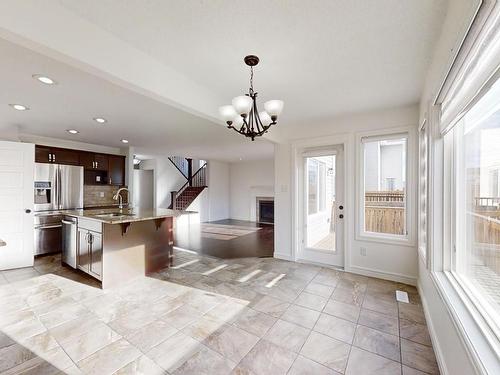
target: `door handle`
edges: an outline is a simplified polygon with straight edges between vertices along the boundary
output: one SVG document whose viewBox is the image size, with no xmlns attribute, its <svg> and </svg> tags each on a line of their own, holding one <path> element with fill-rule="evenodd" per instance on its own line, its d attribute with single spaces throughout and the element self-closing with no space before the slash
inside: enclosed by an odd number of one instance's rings
<svg viewBox="0 0 500 375">
<path fill-rule="evenodd" d="M 64 224 L 72 225 L 76 225 L 76 222 L 66 221 L 68 220 L 62 220 L 61 222 Z"/>
<path fill-rule="evenodd" d="M 55 163 L 56 159 L 56 155 L 55 154 L 51 154 L 53 155 L 53 160 Z"/>
<path fill-rule="evenodd" d="M 30 212 L 31 214 L 31 209 L 25 209 L 25 213 L 29 214 Z"/>
<path fill-rule="evenodd" d="M 50 229 L 63 227 L 62 226 L 61 224 L 56 224 L 54 225 L 44 225 L 33 228 L 36 230 Z"/>
<path fill-rule="evenodd" d="M 340 219 L 343 219 L 344 217 L 343 213 L 342 215 L 341 213 L 339 216 Z"/>
</svg>

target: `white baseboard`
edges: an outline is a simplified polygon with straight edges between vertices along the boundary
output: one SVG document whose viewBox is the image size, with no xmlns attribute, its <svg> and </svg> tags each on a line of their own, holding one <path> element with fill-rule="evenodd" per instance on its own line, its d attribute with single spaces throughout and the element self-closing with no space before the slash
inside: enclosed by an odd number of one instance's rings
<svg viewBox="0 0 500 375">
<path fill-rule="evenodd" d="M 345 271 L 366 276 L 378 278 L 393 281 L 411 285 L 416 286 L 417 284 L 417 278 L 410 276 L 396 273 L 392 273 L 378 270 L 357 266 L 351 266 Z"/>
<path fill-rule="evenodd" d="M 277 253 L 276 251 L 273 255 L 274 258 L 290 261 L 294 261 L 293 257 L 289 254 Z"/>
<path fill-rule="evenodd" d="M 422 291 L 422 287 L 419 280 L 417 283 L 417 288 L 422 304 L 427 325 L 433 348 L 441 375 L 448 375 L 449 373 L 446 366 L 440 345 L 439 346 L 439 341 L 436 335 L 436 331 L 434 328 L 434 324 L 431 317 L 429 313 L 427 301 L 425 296 Z"/>
</svg>

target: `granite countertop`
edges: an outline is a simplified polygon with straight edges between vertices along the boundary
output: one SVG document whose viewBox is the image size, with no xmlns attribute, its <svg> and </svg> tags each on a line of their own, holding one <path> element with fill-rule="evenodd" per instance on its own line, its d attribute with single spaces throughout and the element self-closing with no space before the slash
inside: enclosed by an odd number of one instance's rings
<svg viewBox="0 0 500 375">
<path fill-rule="evenodd" d="M 160 218 L 171 217 L 175 217 L 191 212 L 159 208 L 149 209 L 125 208 L 120 211 L 117 207 L 112 209 L 80 210 L 71 210 L 61 211 L 64 215 L 99 221 L 106 224 L 117 224 L 151 220 Z M 117 214 L 112 216 L 111 214 Z"/>
</svg>

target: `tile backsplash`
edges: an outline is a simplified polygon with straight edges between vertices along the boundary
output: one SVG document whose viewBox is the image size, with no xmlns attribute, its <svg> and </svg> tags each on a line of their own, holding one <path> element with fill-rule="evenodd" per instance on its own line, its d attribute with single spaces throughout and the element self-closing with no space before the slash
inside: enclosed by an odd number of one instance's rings
<svg viewBox="0 0 500 375">
<path fill-rule="evenodd" d="M 118 201 L 113 200 L 112 197 L 120 187 L 119 186 L 101 185 L 103 186 L 95 185 L 84 185 L 84 207 L 103 206 L 113 205 L 118 204 Z M 127 204 L 127 194 L 122 192 L 123 202 Z"/>
</svg>

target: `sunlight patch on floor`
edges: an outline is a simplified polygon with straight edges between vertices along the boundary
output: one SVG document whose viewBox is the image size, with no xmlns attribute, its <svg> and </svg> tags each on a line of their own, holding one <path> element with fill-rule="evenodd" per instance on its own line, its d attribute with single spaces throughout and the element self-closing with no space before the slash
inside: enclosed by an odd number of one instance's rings
<svg viewBox="0 0 500 375">
<path fill-rule="evenodd" d="M 262 272 L 261 270 L 256 270 L 244 276 L 237 280 L 241 283 L 247 282 L 249 280 L 253 277 Z"/>
</svg>

